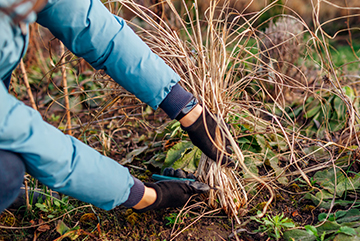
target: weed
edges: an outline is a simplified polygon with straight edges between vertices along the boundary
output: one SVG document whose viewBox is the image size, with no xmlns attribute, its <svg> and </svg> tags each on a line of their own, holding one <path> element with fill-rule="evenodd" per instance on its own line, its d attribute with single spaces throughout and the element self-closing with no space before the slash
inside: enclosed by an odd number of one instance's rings
<svg viewBox="0 0 360 241">
<path fill-rule="evenodd" d="M 165 220 L 169 221 L 165 224 L 167 225 L 171 225 L 170 226 L 175 224 L 182 223 L 184 219 L 189 217 L 189 214 L 185 214 L 180 217 L 179 218 L 177 213 L 171 213 L 170 215 L 165 217 Z"/>
<path fill-rule="evenodd" d="M 45 217 L 49 219 L 51 219 L 68 211 L 73 208 L 72 207 L 69 203 L 69 198 L 68 196 L 64 196 L 60 199 L 58 199 L 47 194 L 42 192 L 39 193 L 46 196 L 45 197 L 44 201 L 42 197 L 40 197 L 37 201 L 37 203 L 35 203 L 35 207 L 36 207 L 41 211 L 45 213 Z"/>
<path fill-rule="evenodd" d="M 277 240 L 279 240 L 283 234 L 282 230 L 295 227 L 295 225 L 292 220 L 286 217 L 285 218 L 283 213 L 280 215 L 278 214 L 275 216 L 266 215 L 266 216 L 260 219 L 256 218 L 257 217 L 252 217 L 252 219 L 261 224 L 256 232 L 262 232 L 262 233 L 266 232 L 269 236 L 273 237 Z"/>
</svg>

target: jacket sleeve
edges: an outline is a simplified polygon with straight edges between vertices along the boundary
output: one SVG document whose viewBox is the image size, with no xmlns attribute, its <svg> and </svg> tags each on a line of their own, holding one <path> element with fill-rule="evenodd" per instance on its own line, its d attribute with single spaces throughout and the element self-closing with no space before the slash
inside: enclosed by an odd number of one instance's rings
<svg viewBox="0 0 360 241">
<path fill-rule="evenodd" d="M 130 189 L 134 184 L 134 180 L 126 168 L 109 158 L 102 155 L 96 151 L 73 137 L 64 134 L 59 130 L 43 121 L 39 113 L 16 99 L 7 92 L 1 80 L 0 81 L 0 149 L 12 151 L 20 154 L 24 159 L 27 171 L 29 173 L 43 183 L 55 190 L 83 201 L 91 203 L 103 209 L 109 210 L 125 202 L 128 198 Z"/>
<path fill-rule="evenodd" d="M 46 27 L 58 38 L 64 43 L 66 47 L 76 55 L 82 57 L 96 69 L 104 69 L 116 82 L 135 95 L 141 100 L 156 109 L 180 78 L 162 59 L 152 52 L 149 48 L 132 30 L 125 22 L 124 20 L 111 14 L 99 0 L 50 0 L 47 6 L 39 13 L 37 22 Z"/>
</svg>

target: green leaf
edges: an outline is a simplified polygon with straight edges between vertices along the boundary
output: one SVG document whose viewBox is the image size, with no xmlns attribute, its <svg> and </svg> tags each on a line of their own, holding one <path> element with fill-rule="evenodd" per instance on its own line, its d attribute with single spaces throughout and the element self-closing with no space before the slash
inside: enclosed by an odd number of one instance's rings
<svg viewBox="0 0 360 241">
<path fill-rule="evenodd" d="M 303 149 L 305 154 L 309 155 L 310 154 L 312 155 L 308 156 L 318 161 L 321 160 L 325 159 L 328 160 L 330 158 L 328 153 L 323 147 L 316 145 L 311 145 L 313 146 L 306 147 Z"/>
<path fill-rule="evenodd" d="M 244 158 L 244 162 L 246 166 L 253 175 L 254 173 L 257 177 L 259 175 L 257 165 L 258 163 L 259 165 L 263 164 L 263 162 L 258 160 L 256 157 L 245 156 Z M 244 178 L 251 178 L 252 176 L 247 172 L 244 173 Z"/>
<path fill-rule="evenodd" d="M 40 203 L 36 203 L 35 206 L 41 209 L 42 208 L 46 208 L 46 206 L 45 205 Z"/>
<path fill-rule="evenodd" d="M 349 236 L 345 234 L 342 234 L 342 233 L 338 235 L 332 240 L 335 241 L 360 241 L 360 237 L 356 236 Z"/>
<path fill-rule="evenodd" d="M 336 219 L 338 220 L 338 219 L 343 217 L 346 216 L 346 215 L 348 211 L 340 210 L 336 212 L 335 215 Z"/>
<path fill-rule="evenodd" d="M 321 208 L 329 209 L 331 205 L 332 194 L 331 194 L 325 190 L 320 192 L 320 191 L 315 194 L 317 195 L 313 195 L 309 193 L 305 194 L 304 198 L 312 200 L 315 205 L 319 205 L 320 209 Z M 347 206 L 347 205 L 355 203 L 353 202 L 355 201 L 350 201 L 338 199 L 335 200 L 335 205 Z M 323 194 L 323 196 L 320 195 Z"/>
<path fill-rule="evenodd" d="M 236 140 L 236 142 L 240 144 L 244 144 L 251 143 L 251 141 L 244 137 L 242 137 Z"/>
<path fill-rule="evenodd" d="M 314 178 L 320 186 L 327 190 L 331 193 L 333 194 L 335 190 L 335 186 L 336 184 L 336 195 L 341 198 L 346 190 L 351 190 L 353 189 L 351 184 L 349 180 L 349 178 L 345 177 L 343 173 L 339 170 L 337 168 L 336 173 L 337 183 L 335 184 L 335 177 L 334 170 L 335 169 L 331 168 L 323 171 L 319 171 L 315 173 Z"/>
<path fill-rule="evenodd" d="M 336 212 L 337 219 L 335 220 L 339 223 L 346 223 L 350 222 L 359 221 L 360 219 L 360 210 L 358 209 L 351 209 L 347 211 L 340 211 Z M 340 212 L 345 212 L 345 214 L 341 216 L 337 214 Z"/>
<path fill-rule="evenodd" d="M 60 219 L 56 227 L 56 231 L 61 235 L 63 235 L 70 230 L 69 226 L 68 228 L 67 225 L 61 220 Z"/>
<path fill-rule="evenodd" d="M 328 122 L 329 126 L 329 130 L 332 132 L 335 132 L 340 130 L 344 128 L 346 123 L 346 120 L 342 120 L 341 119 L 337 120 L 331 120 Z"/>
<path fill-rule="evenodd" d="M 40 203 L 36 203 L 35 206 L 39 208 L 41 211 L 45 212 L 49 212 L 48 209 L 49 208 L 45 205 Z"/>
<path fill-rule="evenodd" d="M 356 236 L 357 234 L 357 233 L 354 228 L 349 227 L 345 226 L 341 226 L 339 230 L 338 231 L 339 233 L 343 233 L 350 236 Z"/>
<path fill-rule="evenodd" d="M 304 227 L 307 233 L 308 233 L 315 236 L 316 238 L 318 235 L 317 231 L 316 227 L 315 227 L 311 225 L 305 225 Z"/>
<path fill-rule="evenodd" d="M 173 166 L 174 163 L 186 154 L 186 152 L 191 150 L 194 146 L 192 143 L 193 142 L 185 141 L 181 141 L 172 147 L 167 153 L 163 167 L 164 170 L 164 168 Z"/>
<path fill-rule="evenodd" d="M 317 229 L 319 234 L 320 233 L 326 232 L 328 234 L 336 232 L 340 229 L 341 225 L 335 222 L 327 221 L 319 227 Z"/>
<path fill-rule="evenodd" d="M 281 225 L 287 228 L 291 228 L 295 227 L 295 224 L 290 220 L 286 222 L 283 222 Z"/>
<path fill-rule="evenodd" d="M 318 216 L 318 221 L 321 222 L 325 220 L 327 216 L 327 213 L 320 213 Z M 334 214 L 330 214 L 327 220 L 330 221 L 335 221 L 335 217 Z"/>
<path fill-rule="evenodd" d="M 290 241 L 294 240 L 295 241 L 315 241 L 316 239 L 316 237 L 312 234 L 311 234 L 304 230 L 296 229 L 292 229 L 294 230 L 289 230 L 284 232 L 283 237 L 285 240 Z"/>
<path fill-rule="evenodd" d="M 359 227 L 355 229 L 356 234 L 357 233 L 355 236 L 351 236 L 341 233 L 337 235 L 334 239 L 334 241 L 360 241 L 359 232 L 360 234 L 360 227 Z"/>
<path fill-rule="evenodd" d="M 325 240 L 326 232 L 323 232 L 321 236 L 320 240 L 323 241 Z"/>
<path fill-rule="evenodd" d="M 143 164 L 148 165 L 150 164 L 157 168 L 162 168 L 164 161 L 166 157 L 166 154 L 164 153 L 158 153 L 156 154 L 148 161 Z"/>
<path fill-rule="evenodd" d="M 146 151 L 149 147 L 148 146 L 145 146 L 135 149 L 126 155 L 126 157 L 121 160 L 120 164 L 124 165 L 132 162 L 135 157 L 141 154 Z"/>
<path fill-rule="evenodd" d="M 195 172 L 198 166 L 199 161 L 202 153 L 200 149 L 194 146 L 191 151 L 183 155 L 180 159 L 176 160 L 172 166 L 175 169 L 182 169 L 188 172 Z"/>
<path fill-rule="evenodd" d="M 291 111 L 292 110 L 287 111 L 290 118 L 292 118 L 296 117 L 300 114 L 303 109 L 303 105 L 300 106 L 296 108 Z"/>
<path fill-rule="evenodd" d="M 316 115 L 321 110 L 321 106 L 319 102 L 319 105 L 316 106 L 309 110 L 305 112 L 304 117 L 306 118 L 310 118 Z"/>
<path fill-rule="evenodd" d="M 356 96 L 355 93 L 354 89 L 348 86 L 345 86 L 342 88 L 345 93 L 345 95 L 346 95 L 353 101 Z"/>
<path fill-rule="evenodd" d="M 336 112 L 338 120 L 339 119 L 343 119 L 345 115 L 346 111 L 346 106 L 342 99 L 337 96 L 334 99 L 334 108 Z"/>
<path fill-rule="evenodd" d="M 54 205 L 58 207 L 60 207 L 60 202 L 58 200 L 54 200 Z"/>
<path fill-rule="evenodd" d="M 278 178 L 278 180 L 281 184 L 286 185 L 288 184 L 288 179 L 284 176 L 280 176 L 281 173 L 282 175 L 283 169 L 277 164 L 279 164 L 279 160 L 274 152 L 269 149 L 268 148 L 266 152 L 266 157 L 269 158 L 270 165 L 275 172 L 275 174 Z"/>
<path fill-rule="evenodd" d="M 275 237 L 277 240 L 281 237 L 279 229 L 275 229 Z"/>
</svg>

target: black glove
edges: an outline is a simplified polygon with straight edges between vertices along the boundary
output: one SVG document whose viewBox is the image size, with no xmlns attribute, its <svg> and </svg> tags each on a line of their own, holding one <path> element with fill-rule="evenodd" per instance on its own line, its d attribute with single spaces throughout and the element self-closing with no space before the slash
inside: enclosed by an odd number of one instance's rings
<svg viewBox="0 0 360 241">
<path fill-rule="evenodd" d="M 155 202 L 151 205 L 143 209 L 135 210 L 134 211 L 139 213 L 144 212 L 149 210 L 153 210 L 162 209 L 170 207 L 179 207 L 184 205 L 192 195 L 204 193 L 209 192 L 210 188 L 207 184 L 199 182 L 183 181 L 177 181 L 161 181 L 154 183 L 143 183 L 148 187 L 155 189 L 157 194 L 157 198 Z"/>
<path fill-rule="evenodd" d="M 222 153 L 217 148 L 213 143 L 216 139 L 215 138 L 217 132 L 221 135 L 219 128 L 216 121 L 212 117 L 204 108 L 203 113 L 205 113 L 205 119 L 207 126 L 207 133 L 204 123 L 204 119 L 203 114 L 189 127 L 182 127 L 183 130 L 187 132 L 193 144 L 199 148 L 202 152 L 212 160 L 221 162 L 221 164 L 228 166 L 234 166 L 234 161 L 229 158 L 225 153 L 231 154 L 232 152 L 230 148 L 229 149 L 230 144 L 229 140 L 225 137 L 225 148 L 223 156 L 221 160 L 219 160 Z M 220 141 L 223 142 L 223 137 L 220 135 Z M 208 131 L 211 134 L 211 140 L 208 135 Z"/>
<path fill-rule="evenodd" d="M 196 180 L 196 178 L 194 174 L 190 172 L 187 173 L 181 169 L 175 169 L 171 167 L 168 167 L 163 170 L 163 175 L 166 176 L 181 178 L 185 178 L 192 179 Z"/>
</svg>

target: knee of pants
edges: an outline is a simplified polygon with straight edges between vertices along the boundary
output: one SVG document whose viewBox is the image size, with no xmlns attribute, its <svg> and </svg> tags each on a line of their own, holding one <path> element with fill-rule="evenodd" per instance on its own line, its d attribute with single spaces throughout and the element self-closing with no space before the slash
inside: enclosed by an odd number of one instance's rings
<svg viewBox="0 0 360 241">
<path fill-rule="evenodd" d="M 23 161 L 20 156 L 12 152 L 0 150 L 0 212 L 6 208 L 11 205 L 18 195 L 23 182 L 25 171 L 25 166 Z"/>
</svg>

